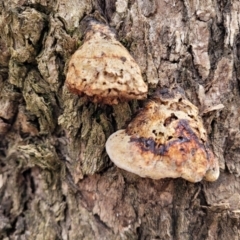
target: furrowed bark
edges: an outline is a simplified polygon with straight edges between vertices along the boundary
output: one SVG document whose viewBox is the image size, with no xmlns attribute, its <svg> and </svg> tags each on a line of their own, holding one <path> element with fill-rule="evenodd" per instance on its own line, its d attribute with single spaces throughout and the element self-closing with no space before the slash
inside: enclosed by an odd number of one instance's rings
<svg viewBox="0 0 240 240">
<path fill-rule="evenodd" d="M 239 154 L 240 136 L 239 125 L 240 39 L 239 31 L 240 5 L 238 0 L 228 1 L 213 0 L 203 1 L 187 1 L 121 0 L 113 1 L 67 0 L 51 1 L 38 0 L 20 1 L 9 0 L 0 2 L 0 187 L 0 239 L 177 239 L 237 239 L 240 235 L 240 186 L 239 179 L 240 171 Z M 84 35 L 84 25 L 89 17 L 108 25 L 115 29 L 119 40 L 129 51 L 140 67 L 145 81 L 149 86 L 149 95 L 155 91 L 156 87 L 169 87 L 174 83 L 183 89 L 188 99 L 199 107 L 215 155 L 219 160 L 221 171 L 219 179 L 214 183 L 202 182 L 193 184 L 181 179 L 168 179 L 156 180 L 144 179 L 119 169 L 110 162 L 105 150 L 105 143 L 110 134 L 124 126 L 142 105 L 141 101 L 133 101 L 113 106 L 95 104 L 82 97 L 70 93 L 64 84 L 69 59 L 82 43 Z"/>
</svg>

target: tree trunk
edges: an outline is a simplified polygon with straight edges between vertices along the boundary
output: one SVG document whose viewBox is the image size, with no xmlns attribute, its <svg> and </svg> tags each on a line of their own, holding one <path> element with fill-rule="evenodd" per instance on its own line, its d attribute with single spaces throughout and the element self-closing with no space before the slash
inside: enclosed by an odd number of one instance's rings
<svg viewBox="0 0 240 240">
<path fill-rule="evenodd" d="M 240 108 L 239 82 L 240 78 L 240 2 L 236 0 L 229 1 L 219 0 L 194 1 L 160 0 L 70 0 L 48 1 L 42 0 L 0 1 L 0 50 L 0 183 L 0 239 L 7 239 L 150 239 L 219 239 L 240 239 L 240 233 L 240 141 Z M 182 179 L 168 179 L 154 180 L 139 177 L 118 168 L 109 160 L 105 150 L 105 142 L 111 133 L 124 127 L 138 108 L 142 106 L 142 101 L 132 101 L 112 106 L 92 103 L 85 97 L 70 93 L 64 84 L 68 62 L 71 56 L 82 43 L 84 36 L 84 20 L 88 16 L 112 27 L 116 32 L 119 40 L 129 51 L 140 66 L 144 79 L 149 87 L 149 96 L 157 87 L 169 87 L 174 83 L 183 89 L 188 99 L 198 107 L 203 118 L 214 154 L 218 159 L 221 171 L 219 179 L 215 182 L 209 183 L 205 181 L 193 184 Z"/>
</svg>

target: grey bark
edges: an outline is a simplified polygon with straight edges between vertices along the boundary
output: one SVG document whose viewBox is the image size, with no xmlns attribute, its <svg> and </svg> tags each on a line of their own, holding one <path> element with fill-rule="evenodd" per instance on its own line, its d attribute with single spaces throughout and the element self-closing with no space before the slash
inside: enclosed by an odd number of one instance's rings
<svg viewBox="0 0 240 240">
<path fill-rule="evenodd" d="M 238 0 L 227 1 L 221 0 L 194 1 L 120 0 L 115 1 L 65 0 L 51 1 L 41 0 L 11 0 L 0 2 L 0 187 L 0 239 L 158 239 L 240 239 L 240 147 L 239 115 L 240 97 L 239 91 L 240 71 L 240 4 Z M 180 179 L 168 179 L 156 180 L 144 179 L 115 167 L 107 157 L 104 146 L 106 140 L 111 133 L 123 127 L 142 103 L 134 101 L 110 107 L 91 103 L 85 98 L 70 93 L 64 84 L 68 60 L 83 40 L 83 21 L 86 16 L 90 16 L 114 28 L 120 40 L 136 60 L 140 67 L 145 80 L 149 85 L 149 93 L 153 92 L 156 86 L 167 87 L 174 83 L 183 88 L 189 100 L 199 107 L 206 126 L 214 153 L 219 160 L 221 171 L 219 179 L 215 183 L 202 182 L 194 184 Z"/>
</svg>

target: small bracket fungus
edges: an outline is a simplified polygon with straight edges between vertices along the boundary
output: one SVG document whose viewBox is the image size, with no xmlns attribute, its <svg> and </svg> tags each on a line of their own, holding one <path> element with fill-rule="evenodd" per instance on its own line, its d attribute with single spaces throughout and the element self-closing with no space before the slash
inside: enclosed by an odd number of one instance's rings
<svg viewBox="0 0 240 240">
<path fill-rule="evenodd" d="M 90 26 L 86 34 L 84 43 L 73 55 L 70 60 L 66 80 L 66 84 L 71 91 L 81 95 L 82 94 L 88 95 L 93 102 L 101 102 L 107 104 L 116 104 L 120 101 L 135 99 L 142 99 L 146 97 L 148 89 L 142 78 L 140 68 L 126 49 L 120 42 L 116 40 L 115 36 L 108 26 L 95 22 L 91 22 Z"/>
<path fill-rule="evenodd" d="M 215 158 L 207 142 L 207 135 L 200 117 L 198 114 L 198 108 L 187 100 L 179 93 L 173 93 L 164 88 L 155 94 L 152 98 L 130 123 L 126 129 L 117 131 L 109 137 L 106 143 L 106 150 L 110 158 L 118 167 L 143 177 L 148 177 L 154 179 L 169 178 L 176 178 L 181 177 L 191 182 L 196 182 L 200 181 L 204 178 L 208 181 L 215 181 L 219 175 L 219 167 L 218 162 Z"/>
</svg>

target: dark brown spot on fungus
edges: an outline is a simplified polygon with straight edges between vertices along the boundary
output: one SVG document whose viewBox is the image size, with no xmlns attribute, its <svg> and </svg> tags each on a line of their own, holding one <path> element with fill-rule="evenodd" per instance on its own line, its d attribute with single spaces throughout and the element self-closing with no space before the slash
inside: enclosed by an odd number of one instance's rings
<svg viewBox="0 0 240 240">
<path fill-rule="evenodd" d="M 120 57 L 120 59 L 123 61 L 121 62 L 126 62 L 127 58 L 126 60 L 126 57 L 122 57 L 124 56 Z"/>
<path fill-rule="evenodd" d="M 164 124 L 164 126 L 168 126 L 171 122 L 178 119 L 173 112 L 172 114 L 171 112 L 171 116 L 165 119 Z"/>
</svg>

